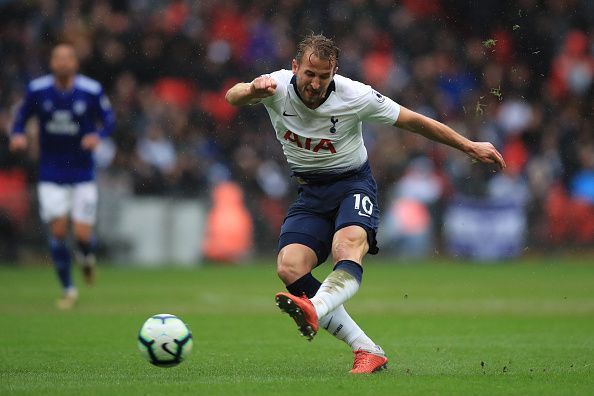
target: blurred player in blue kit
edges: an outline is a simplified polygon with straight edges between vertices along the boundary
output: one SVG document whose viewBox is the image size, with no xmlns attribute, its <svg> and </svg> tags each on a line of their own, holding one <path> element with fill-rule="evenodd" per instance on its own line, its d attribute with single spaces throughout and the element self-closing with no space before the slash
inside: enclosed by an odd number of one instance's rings
<svg viewBox="0 0 594 396">
<path fill-rule="evenodd" d="M 235 84 L 225 95 L 231 105 L 264 104 L 299 188 L 298 198 L 291 206 L 282 227 L 278 245 L 277 272 L 289 291 L 276 294 L 276 303 L 282 311 L 288 313 L 296 323 L 301 334 L 312 340 L 320 325 L 335 337 L 347 343 L 355 353 L 351 373 L 371 373 L 385 368 L 388 360 L 383 349 L 369 338 L 345 310 L 343 304 L 355 294 L 361 283 L 363 271 L 362 260 L 367 253 L 376 254 L 378 250 L 376 239 L 379 217 L 376 183 L 371 172 L 362 135 L 362 122 L 367 121 L 396 126 L 460 150 L 475 160 L 505 167 L 504 159 L 491 143 L 470 141 L 445 125 L 408 109 L 364 84 L 337 74 L 339 50 L 331 39 L 313 34 L 305 37 L 299 45 L 291 70 L 281 70 L 255 78 L 252 82 Z M 316 266 L 324 262 L 331 253 L 335 269 L 321 283 L 310 273 Z"/>
<path fill-rule="evenodd" d="M 37 187 L 41 218 L 49 227 L 50 236 L 49 241 L 51 256 L 63 290 L 62 297 L 57 301 L 58 309 L 71 309 L 79 296 L 71 275 L 71 254 L 66 242 L 70 217 L 72 221 L 72 229 L 81 259 L 83 276 L 87 284 L 93 284 L 95 277 L 94 237 L 93 232 L 96 216 L 98 194 L 95 179 L 95 169 L 93 150 L 100 144 L 100 139 L 109 135 L 113 130 L 115 121 L 109 100 L 98 82 L 78 73 L 78 60 L 73 45 L 61 42 L 52 49 L 49 66 L 52 73 L 33 80 L 28 84 L 25 97 L 17 111 L 11 133 L 10 146 L 11 151 L 25 151 L 28 145 L 25 129 L 28 118 L 35 116 L 39 124 L 39 178 Z"/>
</svg>

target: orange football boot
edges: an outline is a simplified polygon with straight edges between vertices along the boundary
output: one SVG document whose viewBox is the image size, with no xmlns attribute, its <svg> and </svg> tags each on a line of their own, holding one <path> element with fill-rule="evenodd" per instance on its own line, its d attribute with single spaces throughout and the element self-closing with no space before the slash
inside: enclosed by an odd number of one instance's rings
<svg viewBox="0 0 594 396">
<path fill-rule="evenodd" d="M 353 367 L 350 373 L 357 374 L 370 374 L 387 368 L 387 364 L 388 360 L 386 356 L 382 354 L 376 354 L 363 350 L 354 351 L 354 360 Z"/>
<path fill-rule="evenodd" d="M 276 304 L 282 311 L 288 314 L 294 320 L 298 327 L 301 334 L 311 341 L 316 334 L 318 329 L 318 319 L 313 305 L 309 299 L 304 295 L 301 298 L 285 292 L 281 292 L 275 295 Z"/>
</svg>

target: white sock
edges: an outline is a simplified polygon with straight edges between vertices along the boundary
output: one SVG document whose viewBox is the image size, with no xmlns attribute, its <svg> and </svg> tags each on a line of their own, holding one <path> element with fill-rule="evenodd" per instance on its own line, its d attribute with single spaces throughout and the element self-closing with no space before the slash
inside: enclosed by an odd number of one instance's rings
<svg viewBox="0 0 594 396">
<path fill-rule="evenodd" d="M 352 349 L 354 351 L 361 349 L 369 351 L 373 351 L 376 344 L 370 339 L 350 316 L 345 309 L 343 305 L 340 306 L 320 319 L 319 321 L 319 325 L 327 330 L 331 334 L 338 339 L 343 341 L 349 345 Z"/>
<path fill-rule="evenodd" d="M 320 287 L 315 296 L 310 299 L 316 311 L 318 318 L 322 318 L 330 312 L 334 310 L 353 296 L 357 291 L 359 287 L 359 282 L 354 276 L 347 272 L 340 269 L 336 269 L 327 276 Z"/>
<path fill-rule="evenodd" d="M 384 354 L 384 353 L 381 347 L 373 342 L 364 332 L 363 334 L 354 340 L 350 345 L 353 351 L 362 350 L 373 353 L 379 354 Z"/>
</svg>

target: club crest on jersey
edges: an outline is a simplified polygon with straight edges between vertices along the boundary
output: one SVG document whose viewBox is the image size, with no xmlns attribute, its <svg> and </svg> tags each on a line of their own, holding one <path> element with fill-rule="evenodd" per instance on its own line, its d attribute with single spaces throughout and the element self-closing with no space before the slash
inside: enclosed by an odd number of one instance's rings
<svg viewBox="0 0 594 396">
<path fill-rule="evenodd" d="M 320 139 L 318 142 L 311 138 L 306 138 L 299 135 L 295 133 L 290 131 L 286 131 L 284 135 L 284 140 L 292 143 L 298 147 L 316 153 L 322 150 L 330 151 L 329 152 L 335 155 L 336 150 L 331 140 L 327 139 Z"/>
<path fill-rule="evenodd" d="M 383 103 L 385 101 L 385 97 L 378 92 L 374 90 L 372 90 L 372 92 L 376 99 L 379 103 Z"/>
<path fill-rule="evenodd" d="M 82 115 L 86 110 L 86 104 L 85 102 L 81 100 L 78 100 L 73 103 L 73 109 L 74 113 L 78 115 Z"/>
<path fill-rule="evenodd" d="M 330 120 L 332 123 L 333 124 L 331 128 L 330 129 L 330 133 L 336 133 L 336 124 L 338 121 L 338 119 L 333 116 L 331 116 Z"/>
</svg>

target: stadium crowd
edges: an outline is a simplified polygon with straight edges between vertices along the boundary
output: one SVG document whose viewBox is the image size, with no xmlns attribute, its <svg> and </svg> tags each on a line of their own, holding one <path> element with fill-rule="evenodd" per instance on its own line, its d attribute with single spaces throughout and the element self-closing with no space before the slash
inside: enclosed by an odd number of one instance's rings
<svg viewBox="0 0 594 396">
<path fill-rule="evenodd" d="M 96 154 L 103 186 L 118 186 L 134 194 L 209 198 L 210 188 L 223 180 L 235 180 L 243 187 L 246 204 L 254 220 L 259 249 L 272 248 L 294 188 L 273 130 L 262 107 L 234 108 L 225 103 L 224 94 L 231 85 L 280 68 L 289 68 L 297 40 L 309 30 L 334 37 L 342 50 L 338 73 L 365 82 L 403 105 L 444 122 L 471 139 L 490 141 L 502 152 L 509 167 L 503 172 L 475 165 L 467 157 L 416 135 L 377 125 L 364 125 L 364 136 L 385 208 L 394 198 L 411 198 L 425 207 L 438 225 L 448 199 L 458 195 L 514 201 L 527 209 L 530 245 L 594 245 L 594 2 L 586 0 L 484 0 L 478 3 L 458 0 L 370 0 L 320 1 L 292 0 L 116 1 L 44 0 L 23 2 L 0 0 L 0 207 L 5 208 L 0 227 L 4 242 L 11 239 L 10 222 L 20 223 L 19 213 L 32 217 L 12 195 L 17 187 L 35 185 L 34 151 L 27 159 L 8 153 L 7 143 L 11 114 L 29 80 L 45 73 L 50 47 L 60 39 L 74 43 L 81 61 L 81 72 L 103 83 L 117 114 L 117 129 Z M 26 177 L 15 171 L 25 166 Z M 439 238 L 440 227 L 433 231 Z"/>
</svg>

